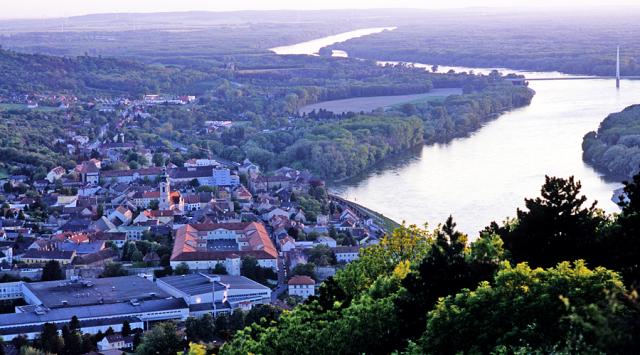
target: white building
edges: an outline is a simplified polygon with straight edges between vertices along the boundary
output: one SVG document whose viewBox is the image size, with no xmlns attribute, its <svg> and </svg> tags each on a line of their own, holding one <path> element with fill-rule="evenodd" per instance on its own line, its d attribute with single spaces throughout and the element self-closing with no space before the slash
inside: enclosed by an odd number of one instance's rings
<svg viewBox="0 0 640 355">
<path fill-rule="evenodd" d="M 62 178 L 66 172 L 66 171 L 63 167 L 59 166 L 58 166 L 49 171 L 45 179 L 51 183 L 52 183 Z"/>
<path fill-rule="evenodd" d="M 332 248 L 336 257 L 337 262 L 344 263 L 349 263 L 355 260 L 359 259 L 359 247 L 347 246 L 340 246 Z"/>
<path fill-rule="evenodd" d="M 177 298 L 182 298 L 189 306 L 191 316 L 198 316 L 208 313 L 216 315 L 220 313 L 229 313 L 238 308 L 245 310 L 251 309 L 255 304 L 268 304 L 271 300 L 271 289 L 243 276 L 219 275 L 200 273 L 186 275 L 162 277 L 156 281 L 159 288 Z"/>
<path fill-rule="evenodd" d="M 133 347 L 133 336 L 123 336 L 119 334 L 115 334 L 104 337 L 101 341 L 97 343 L 98 350 L 103 351 L 111 350 L 132 349 Z"/>
<path fill-rule="evenodd" d="M 175 240 L 170 263 L 174 268 L 183 263 L 187 264 L 191 270 L 206 270 L 213 269 L 218 264 L 223 263 L 229 272 L 233 273 L 229 266 L 230 260 L 238 257 L 251 256 L 256 258 L 259 266 L 277 270 L 277 263 L 278 253 L 264 225 L 258 222 L 243 222 L 241 223 L 219 223 L 189 224 L 182 226 L 175 231 Z"/>
<path fill-rule="evenodd" d="M 236 175 L 232 175 L 229 169 L 213 169 L 213 186 L 236 186 L 240 184 L 239 177 Z"/>
<path fill-rule="evenodd" d="M 54 323 L 60 330 L 75 315 L 80 322 L 82 332 L 92 334 L 111 328 L 117 332 L 121 330 L 124 321 L 130 322 L 131 328 L 144 328 L 148 321 L 185 320 L 189 315 L 189 307 L 183 298 L 175 298 L 163 291 L 151 281 L 135 276 L 125 276 L 112 278 L 51 281 L 30 283 L 20 282 L 1 284 L 0 289 L 0 299 L 23 299 L 28 305 L 16 307 L 16 313 L 0 314 L 0 336 L 5 341 L 9 341 L 18 335 L 24 335 L 33 340 L 41 333 L 43 323 Z"/>
<path fill-rule="evenodd" d="M 291 278 L 288 282 L 288 292 L 290 296 L 298 296 L 306 299 L 310 296 L 315 295 L 315 281 L 311 277 L 302 275 L 298 275 Z"/>
</svg>

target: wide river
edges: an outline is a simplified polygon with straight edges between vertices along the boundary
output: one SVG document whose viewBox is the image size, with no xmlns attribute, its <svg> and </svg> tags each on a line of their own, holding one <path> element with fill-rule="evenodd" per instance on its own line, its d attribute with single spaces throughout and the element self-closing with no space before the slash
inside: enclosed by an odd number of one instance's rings
<svg viewBox="0 0 640 355">
<path fill-rule="evenodd" d="M 467 138 L 456 139 L 450 143 L 425 146 L 418 151 L 388 161 L 366 174 L 332 187 L 333 192 L 381 213 L 395 220 L 415 224 L 429 223 L 432 228 L 452 214 L 460 230 L 469 234 L 472 240 L 477 238 L 477 232 L 492 221 L 501 221 L 516 214 L 516 208 L 524 206 L 524 197 L 538 197 L 545 175 L 564 177 L 574 176 L 582 182 L 584 194 L 608 212 L 615 212 L 619 210 L 611 200 L 614 190 L 620 187 L 620 183 L 607 181 L 581 160 L 581 138 L 588 132 L 596 129 L 601 121 L 610 113 L 619 111 L 627 106 L 640 102 L 640 81 L 623 81 L 620 90 L 616 90 L 614 80 L 604 79 L 531 82 L 529 86 L 537 92 L 531 105 L 504 114 Z M 565 77 L 569 75 L 557 73 L 523 73 L 529 77 Z M 440 73 L 451 68 L 440 66 Z M 471 68 L 452 68 L 458 72 Z M 475 73 L 489 70 L 475 68 Z M 303 44 L 297 44 L 297 48 L 306 48 Z M 516 72 L 503 68 L 501 72 Z"/>
</svg>

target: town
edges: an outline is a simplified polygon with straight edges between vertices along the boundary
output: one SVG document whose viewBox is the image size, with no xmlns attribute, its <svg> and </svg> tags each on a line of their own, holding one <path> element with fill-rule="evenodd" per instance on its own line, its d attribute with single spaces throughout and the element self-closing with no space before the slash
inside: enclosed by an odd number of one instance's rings
<svg viewBox="0 0 640 355">
<path fill-rule="evenodd" d="M 236 162 L 213 157 L 188 159 L 178 166 L 170 161 L 170 156 L 140 142 L 127 142 L 121 132 L 109 137 L 101 130 L 94 140 L 75 131 L 72 124 L 61 128 L 62 135 L 51 139 L 64 145 L 69 152 L 84 157 L 71 170 L 57 165 L 39 179 L 34 175 L 11 175 L 1 180 L 0 239 L 2 284 L 0 290 L 4 313 L 0 315 L 0 335 L 5 342 L 40 339 L 45 324 L 60 330 L 73 319 L 81 333 L 92 335 L 98 351 L 131 350 L 140 342 L 140 331 L 150 330 L 153 323 L 175 319 L 182 328 L 190 321 L 209 315 L 216 319 L 267 305 L 286 310 L 314 295 L 319 284 L 345 265 L 359 257 L 360 248 L 377 243 L 386 232 L 384 222 L 364 208 L 327 193 L 325 182 L 308 172 L 285 167 L 266 173 L 248 159 Z M 160 105 L 188 106 L 196 97 L 167 98 L 156 95 L 147 95 L 141 100 L 97 100 L 90 109 L 117 117 L 115 127 L 122 128 L 150 115 L 148 108 Z M 55 102 L 58 111 L 80 104 L 76 97 L 32 97 L 12 101 L 35 110 L 48 100 Z M 208 121 L 204 129 L 222 133 L 231 127 L 230 121 Z"/>
</svg>

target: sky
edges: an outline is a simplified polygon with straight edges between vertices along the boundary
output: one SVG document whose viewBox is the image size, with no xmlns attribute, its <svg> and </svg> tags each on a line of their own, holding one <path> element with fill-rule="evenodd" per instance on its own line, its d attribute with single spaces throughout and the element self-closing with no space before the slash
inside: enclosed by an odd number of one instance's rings
<svg viewBox="0 0 640 355">
<path fill-rule="evenodd" d="M 483 7 L 520 8 L 524 6 L 531 7 L 567 7 L 576 6 L 581 8 L 592 6 L 638 6 L 640 0 L 486 0 L 327 0 L 318 1 L 306 0 L 147 0 L 0 0 L 0 19 L 65 17 L 95 13 L 134 12 L 162 12 L 199 10 L 204 11 L 266 10 L 294 9 L 299 10 L 376 8 L 430 8 L 437 9 L 450 8 Z"/>
</svg>

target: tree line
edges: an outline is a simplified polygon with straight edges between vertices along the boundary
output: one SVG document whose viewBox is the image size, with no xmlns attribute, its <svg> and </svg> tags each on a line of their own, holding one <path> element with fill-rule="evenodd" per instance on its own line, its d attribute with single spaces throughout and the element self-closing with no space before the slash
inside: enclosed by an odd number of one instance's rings
<svg viewBox="0 0 640 355">
<path fill-rule="evenodd" d="M 624 185 L 628 199 L 621 203 L 622 212 L 617 215 L 607 215 L 594 204 L 588 204 L 578 180 L 547 177 L 539 197 L 525 200 L 525 209 L 517 210 L 517 217 L 501 223 L 493 223 L 482 231 L 476 241 L 468 243 L 467 236 L 457 230 L 451 217 L 433 231 L 415 226 L 405 226 L 396 230 L 378 245 L 364 249 L 360 259 L 350 264 L 321 285 L 319 294 L 268 326 L 254 325 L 241 331 L 221 349 L 223 354 L 259 353 L 411 353 L 638 353 L 640 346 L 637 335 L 640 330 L 640 308 L 634 291 L 640 281 L 638 230 L 640 226 L 640 175 Z"/>
</svg>

